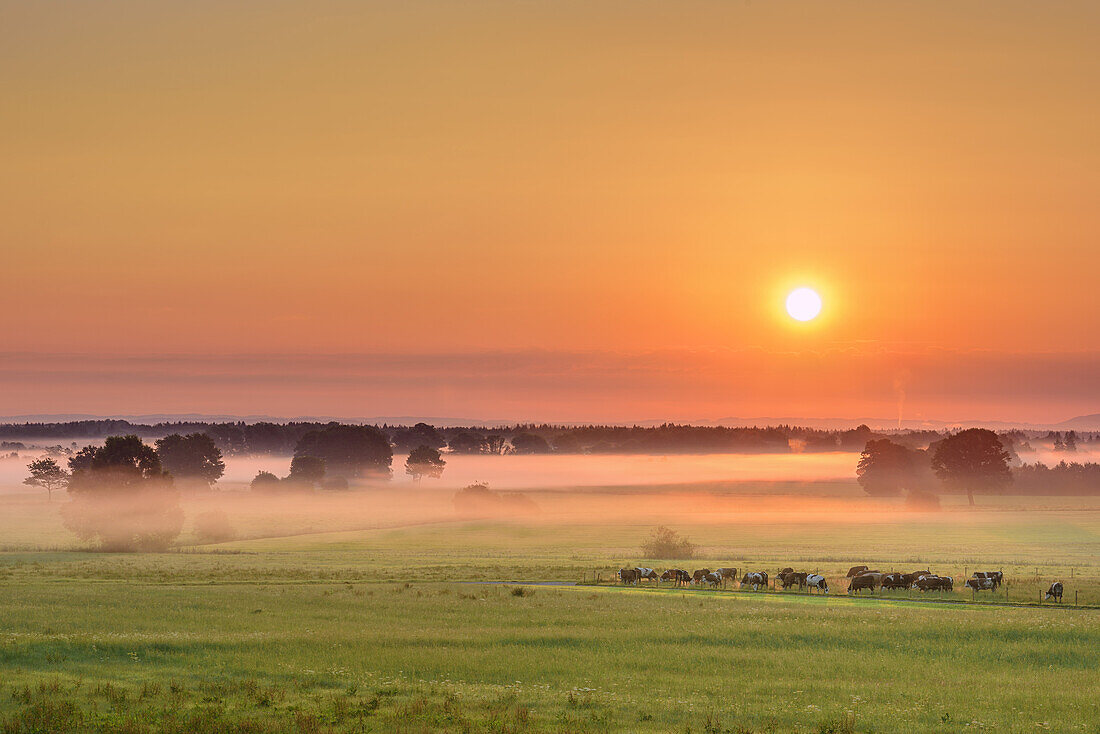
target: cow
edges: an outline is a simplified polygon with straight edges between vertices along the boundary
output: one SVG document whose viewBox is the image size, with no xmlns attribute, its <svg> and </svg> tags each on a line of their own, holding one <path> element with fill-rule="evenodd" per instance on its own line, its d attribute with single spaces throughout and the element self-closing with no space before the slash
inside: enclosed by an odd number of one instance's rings
<svg viewBox="0 0 1100 734">
<path fill-rule="evenodd" d="M 868 571 L 869 567 L 865 565 L 859 566 L 854 566 L 849 569 L 846 575 L 847 578 L 852 578 L 857 576 L 867 571 Z"/>
<path fill-rule="evenodd" d="M 790 572 L 781 573 L 778 577 L 782 584 L 782 588 L 786 590 L 797 584 L 801 590 L 805 588 L 808 574 L 805 572 L 800 572 L 788 571 Z"/>
<path fill-rule="evenodd" d="M 863 589 L 869 589 L 873 593 L 876 588 L 881 585 L 884 574 L 877 572 L 869 572 L 858 575 L 852 578 L 848 589 L 848 593 L 859 592 Z"/>
<path fill-rule="evenodd" d="M 635 569 L 639 574 L 640 580 L 651 580 L 659 583 L 660 579 L 659 574 L 653 569 L 640 567 Z"/>
<path fill-rule="evenodd" d="M 617 573 L 617 577 L 623 584 L 637 584 L 641 577 L 637 568 L 620 568 Z"/>
<path fill-rule="evenodd" d="M 715 573 L 719 575 L 723 582 L 723 583 L 728 579 L 731 583 L 737 580 L 738 570 L 739 569 L 730 567 L 716 569 Z"/>
<path fill-rule="evenodd" d="M 661 575 L 660 580 L 665 581 L 673 581 L 678 586 L 691 580 L 691 575 L 684 570 L 680 569 L 671 569 L 664 571 Z"/>
<path fill-rule="evenodd" d="M 972 574 L 972 578 L 985 579 L 990 579 L 993 583 L 992 589 L 995 589 L 1003 583 L 1003 572 L 999 571 L 993 572 L 976 572 Z"/>
<path fill-rule="evenodd" d="M 709 587 L 714 588 L 718 587 L 721 584 L 722 578 L 720 574 L 716 572 L 712 572 L 707 574 L 703 577 L 702 582 Z"/>
<path fill-rule="evenodd" d="M 754 591 L 758 590 L 762 586 L 766 588 L 768 581 L 768 574 L 765 572 L 746 572 L 741 580 L 740 584 L 741 588 L 751 585 Z"/>
<path fill-rule="evenodd" d="M 829 593 L 828 585 L 826 579 L 821 574 L 810 574 L 805 577 L 805 582 L 808 587 L 810 593 L 813 593 L 813 589 L 817 589 L 825 594 Z"/>
<path fill-rule="evenodd" d="M 953 581 L 952 577 L 943 577 L 932 575 L 926 575 L 917 579 L 914 583 L 912 588 L 918 589 L 923 592 L 930 591 L 953 591 Z"/>
<path fill-rule="evenodd" d="M 911 587 L 913 581 L 906 581 L 907 574 L 895 573 L 886 574 L 882 579 L 881 587 L 883 590 L 892 589 L 907 589 Z"/>
<path fill-rule="evenodd" d="M 923 571 L 920 571 L 903 574 L 903 578 L 905 581 L 907 587 L 911 587 L 920 577 L 933 575 L 928 569 Z"/>
<path fill-rule="evenodd" d="M 1053 582 L 1047 592 L 1044 599 L 1049 600 L 1053 599 L 1058 602 L 1062 602 L 1063 592 L 1063 586 L 1062 582 Z"/>
<path fill-rule="evenodd" d="M 794 568 L 790 567 L 786 567 L 784 568 L 779 570 L 777 574 L 777 577 L 781 577 L 783 574 L 788 573 L 792 573 Z"/>
<path fill-rule="evenodd" d="M 695 570 L 692 574 L 691 583 L 700 583 L 705 576 L 711 572 L 711 570 L 705 568 Z"/>
<path fill-rule="evenodd" d="M 984 590 L 988 590 L 992 591 L 997 587 L 994 579 L 982 577 L 972 577 L 965 582 L 965 586 L 975 591 Z"/>
</svg>

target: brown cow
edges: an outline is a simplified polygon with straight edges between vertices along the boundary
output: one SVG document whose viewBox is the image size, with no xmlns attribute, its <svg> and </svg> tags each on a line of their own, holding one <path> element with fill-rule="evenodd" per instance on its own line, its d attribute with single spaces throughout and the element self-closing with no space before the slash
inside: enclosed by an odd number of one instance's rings
<svg viewBox="0 0 1100 734">
<path fill-rule="evenodd" d="M 691 582 L 694 583 L 700 583 L 705 576 L 711 572 L 711 570 L 705 568 L 703 569 L 698 569 L 693 572 Z"/>
<path fill-rule="evenodd" d="M 691 577 L 685 570 L 679 569 L 669 569 L 662 573 L 660 577 L 662 581 L 674 581 L 677 586 L 690 581 Z"/>
<path fill-rule="evenodd" d="M 881 585 L 884 574 L 877 572 L 869 572 L 858 575 L 851 580 L 848 592 L 850 595 L 853 591 L 857 593 L 863 589 L 869 589 L 873 593 L 875 589 Z"/>
<path fill-rule="evenodd" d="M 911 587 L 917 580 L 923 576 L 928 576 L 933 574 L 928 570 L 927 570 L 903 574 L 903 578 L 905 579 L 907 586 Z"/>
<path fill-rule="evenodd" d="M 728 580 L 732 583 L 737 580 L 738 570 L 739 569 L 730 567 L 717 568 L 715 571 L 723 581 Z"/>
<path fill-rule="evenodd" d="M 641 577 L 640 572 L 635 568 L 620 568 L 617 574 L 618 579 L 625 584 L 637 584 Z"/>
<path fill-rule="evenodd" d="M 849 569 L 846 575 L 849 579 L 857 576 L 867 571 L 868 571 L 869 567 L 865 565 L 859 566 L 854 566 Z"/>
<path fill-rule="evenodd" d="M 782 589 L 788 589 L 797 584 L 801 590 L 806 587 L 808 572 L 799 572 L 789 571 L 791 572 L 781 573 L 778 577 L 782 584 Z"/>
<path fill-rule="evenodd" d="M 953 577 L 943 577 L 932 575 L 925 575 L 915 581 L 913 587 L 923 592 L 928 591 L 953 591 Z"/>
<path fill-rule="evenodd" d="M 1062 602 L 1063 592 L 1063 584 L 1060 582 L 1054 582 L 1050 587 L 1045 597 L 1046 600 L 1054 599 L 1058 602 Z"/>
</svg>

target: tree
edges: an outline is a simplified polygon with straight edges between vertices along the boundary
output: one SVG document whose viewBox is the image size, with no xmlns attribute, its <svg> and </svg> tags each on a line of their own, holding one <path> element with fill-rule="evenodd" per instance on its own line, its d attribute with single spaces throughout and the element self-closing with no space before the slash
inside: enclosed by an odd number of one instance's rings
<svg viewBox="0 0 1100 734">
<path fill-rule="evenodd" d="M 996 434 L 988 429 L 971 428 L 947 437 L 937 445 L 931 464 L 934 471 L 946 485 L 966 491 L 970 506 L 974 505 L 974 490 L 992 492 L 1003 488 L 1013 480 L 1008 463 L 1009 457 Z"/>
<path fill-rule="evenodd" d="M 521 433 L 516 435 L 512 439 L 512 444 L 513 448 L 517 454 L 541 454 L 550 453 L 550 446 L 544 438 L 536 434 L 528 433 Z"/>
<path fill-rule="evenodd" d="M 389 478 L 391 474 L 392 450 L 387 436 L 374 426 L 332 424 L 322 429 L 308 432 L 298 441 L 294 452 L 294 456 L 312 456 L 324 460 L 327 472 L 333 475 L 355 477 L 368 476 Z"/>
<path fill-rule="evenodd" d="M 290 473 L 287 479 L 293 482 L 304 484 L 315 487 L 325 479 L 326 467 L 324 459 L 318 457 L 301 455 L 293 457 L 290 467 Z"/>
<path fill-rule="evenodd" d="M 394 433 L 393 441 L 399 450 L 406 451 L 418 446 L 425 445 L 431 448 L 441 448 L 447 445 L 447 441 L 434 426 L 421 422 L 410 428 L 400 429 Z"/>
<path fill-rule="evenodd" d="M 164 467 L 174 478 L 188 481 L 205 483 L 208 487 L 224 474 L 225 464 L 222 458 L 222 453 L 210 436 L 205 433 L 192 433 L 185 436 L 178 434 L 172 434 L 156 441 L 156 452 Z"/>
<path fill-rule="evenodd" d="M 860 456 L 856 470 L 858 482 L 870 496 L 898 496 L 905 490 L 912 491 L 917 490 L 922 482 L 920 475 L 920 464 L 927 461 L 924 454 L 884 438 L 868 440 Z"/>
<path fill-rule="evenodd" d="M 102 447 L 86 446 L 69 460 L 72 476 L 69 487 L 70 493 L 80 493 L 104 489 L 111 490 L 134 486 L 140 486 L 150 482 L 163 482 L 169 479 L 163 469 L 159 456 L 153 448 L 145 444 L 135 435 L 109 436 Z"/>
<path fill-rule="evenodd" d="M 423 445 L 410 452 L 405 465 L 406 474 L 411 475 L 419 484 L 424 475 L 434 479 L 441 477 L 446 463 L 437 449 Z"/>
<path fill-rule="evenodd" d="M 43 458 L 31 462 L 28 466 L 31 475 L 25 479 L 23 483 L 30 486 L 36 486 L 46 489 L 49 501 L 52 501 L 52 491 L 67 486 L 71 475 L 56 463 L 53 458 Z"/>
<path fill-rule="evenodd" d="M 171 477 L 163 469 L 157 452 L 134 435 L 108 437 L 102 447 L 88 446 L 69 460 L 73 473 L 67 490 L 72 500 L 61 508 L 65 525 L 82 539 L 88 541 L 97 540 L 104 551 L 163 550 L 179 535 L 183 525 L 183 512 L 179 505 L 179 496 L 172 484 Z"/>
<path fill-rule="evenodd" d="M 474 432 L 462 431 L 452 436 L 449 442 L 450 451 L 455 454 L 481 454 L 488 453 L 490 449 L 489 443 L 483 435 Z"/>
</svg>

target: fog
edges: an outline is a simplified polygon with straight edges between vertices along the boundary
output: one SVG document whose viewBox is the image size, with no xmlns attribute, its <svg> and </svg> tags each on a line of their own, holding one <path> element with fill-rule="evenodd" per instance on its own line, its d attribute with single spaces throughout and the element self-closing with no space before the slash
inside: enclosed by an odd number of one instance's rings
<svg viewBox="0 0 1100 734">
<path fill-rule="evenodd" d="M 850 452 L 813 454 L 718 454 L 696 455 L 445 455 L 446 466 L 441 479 L 423 479 L 421 488 L 455 489 L 477 482 L 485 482 L 495 489 L 515 489 L 673 484 L 726 481 L 809 481 L 853 478 L 858 455 Z M 227 457 L 223 483 L 249 482 L 261 469 L 283 477 L 288 473 L 291 457 L 287 456 Z M 415 482 L 404 473 L 405 454 L 394 455 L 392 485 L 408 485 Z"/>
</svg>

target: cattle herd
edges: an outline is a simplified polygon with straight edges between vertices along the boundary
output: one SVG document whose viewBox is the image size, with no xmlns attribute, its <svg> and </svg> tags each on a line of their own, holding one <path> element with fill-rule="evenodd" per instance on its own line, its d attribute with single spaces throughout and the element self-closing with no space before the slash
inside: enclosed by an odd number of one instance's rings
<svg viewBox="0 0 1100 734">
<path fill-rule="evenodd" d="M 923 592 L 950 592 L 954 590 L 954 578 L 937 575 L 927 570 L 904 573 L 893 572 L 887 573 L 862 565 L 850 568 L 846 575 L 849 580 L 847 594 L 859 594 L 866 590 L 873 594 L 876 589 L 885 590 L 914 589 Z M 738 568 L 698 569 L 690 573 L 682 569 L 669 569 L 659 573 L 655 569 L 639 567 L 625 567 L 618 570 L 616 579 L 625 584 L 637 585 L 644 581 L 652 581 L 659 585 L 663 582 L 670 582 L 677 586 L 696 585 L 712 588 L 738 581 Z M 829 586 L 824 576 L 816 573 L 801 572 L 787 566 L 776 574 L 775 580 L 785 591 L 796 586 L 801 590 L 829 594 Z M 1002 571 L 974 572 L 964 585 L 975 592 L 985 590 L 994 591 L 1004 583 L 1004 576 Z M 769 587 L 769 573 L 764 571 L 744 572 L 739 579 L 739 587 L 755 590 Z M 1046 593 L 1045 600 L 1062 601 L 1063 586 L 1062 582 L 1054 582 Z"/>
</svg>

